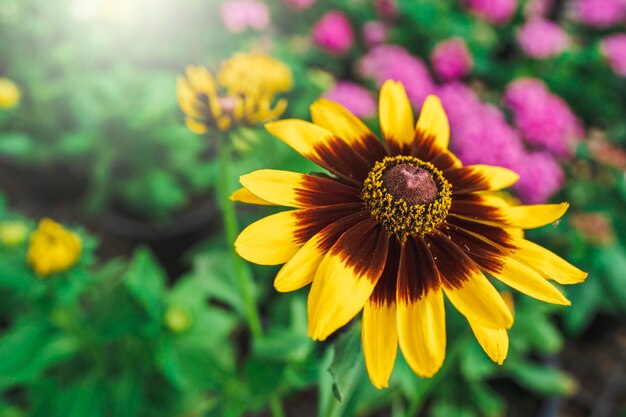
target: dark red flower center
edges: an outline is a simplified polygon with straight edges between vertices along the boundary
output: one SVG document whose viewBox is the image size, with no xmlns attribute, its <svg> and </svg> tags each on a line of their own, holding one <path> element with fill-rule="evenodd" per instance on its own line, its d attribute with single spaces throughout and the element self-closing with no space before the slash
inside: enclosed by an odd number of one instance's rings
<svg viewBox="0 0 626 417">
<path fill-rule="evenodd" d="M 383 184 L 389 193 L 396 199 L 402 199 L 412 205 L 421 205 L 433 202 L 438 196 L 438 188 L 430 172 L 422 168 L 406 164 L 402 164 L 393 166 L 386 170 L 383 175 Z"/>
</svg>

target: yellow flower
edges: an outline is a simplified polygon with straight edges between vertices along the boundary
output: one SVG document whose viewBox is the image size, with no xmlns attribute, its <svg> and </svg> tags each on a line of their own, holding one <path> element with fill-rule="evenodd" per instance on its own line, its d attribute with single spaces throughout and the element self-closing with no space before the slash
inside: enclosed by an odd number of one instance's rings
<svg viewBox="0 0 626 417">
<path fill-rule="evenodd" d="M 21 95 L 20 89 L 18 87 L 14 82 L 6 78 L 0 78 L 0 108 L 4 108 L 6 109 L 15 107 L 19 102 Z"/>
<path fill-rule="evenodd" d="M 479 343 L 494 362 L 502 363 L 508 351 L 508 330 L 513 324 L 513 313 L 485 274 L 539 300 L 568 306 L 569 302 L 549 280 L 564 284 L 582 283 L 587 274 L 541 246 L 523 238 L 523 230 L 553 223 L 565 213 L 569 204 L 512 205 L 494 193 L 515 183 L 519 176 L 508 169 L 484 165 L 465 166 L 448 150 L 449 122 L 438 97 L 428 96 L 416 123 L 403 85 L 389 80 L 381 88 L 379 110 L 383 142 L 344 107 L 322 98 L 311 106 L 313 123 L 300 120 L 286 120 L 268 124 L 267 129 L 307 158 L 329 171 L 332 175 L 311 175 L 264 169 L 241 177 L 242 187 L 231 198 L 252 204 L 271 204 L 295 208 L 259 220 L 242 231 L 235 244 L 237 252 L 246 260 L 265 265 L 285 264 L 276 276 L 274 286 L 280 292 L 293 291 L 312 283 L 308 298 L 308 333 L 314 340 L 323 340 L 355 317 L 362 310 L 362 346 L 370 379 L 377 388 L 386 387 L 393 368 L 398 345 L 410 367 L 420 376 L 432 377 L 443 364 L 446 348 L 444 297 L 467 319 Z"/>
<path fill-rule="evenodd" d="M 28 233 L 28 229 L 27 225 L 23 222 L 19 221 L 4 221 L 0 223 L 0 241 L 6 246 L 15 246 L 21 244 L 26 238 Z"/>
<path fill-rule="evenodd" d="M 39 277 L 45 277 L 55 273 L 63 272 L 75 264 L 80 257 L 82 249 L 81 241 L 78 235 L 65 229 L 62 225 L 50 219 L 41 219 L 37 230 L 31 236 L 30 246 L 27 255 L 28 262 Z"/>
<path fill-rule="evenodd" d="M 216 77 L 206 68 L 198 66 L 190 66 L 186 68 L 186 77 L 179 77 L 177 84 L 177 92 L 179 104 L 186 117 L 186 123 L 189 129 L 198 134 L 206 133 L 211 127 L 224 131 L 236 125 L 256 125 L 276 118 L 285 111 L 287 104 L 285 99 L 275 100 L 276 95 L 288 91 L 292 86 L 291 72 L 286 65 L 264 54 L 249 54 L 239 53 L 223 63 L 222 67 Z"/>
</svg>

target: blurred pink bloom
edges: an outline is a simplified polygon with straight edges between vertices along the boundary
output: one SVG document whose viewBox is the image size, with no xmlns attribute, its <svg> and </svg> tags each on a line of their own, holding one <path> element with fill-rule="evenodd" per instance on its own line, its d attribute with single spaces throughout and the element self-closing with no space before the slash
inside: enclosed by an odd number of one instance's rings
<svg viewBox="0 0 626 417">
<path fill-rule="evenodd" d="M 565 50 L 569 44 L 569 38 L 566 32 L 557 24 L 545 19 L 539 17 L 535 17 L 527 21 L 521 28 L 517 35 L 517 40 L 523 52 L 530 57 L 540 59 L 545 59 L 559 54 Z"/>
<path fill-rule="evenodd" d="M 604 28 L 612 26 L 623 20 L 626 16 L 626 0 L 575 0 L 574 7 L 574 13 L 577 20 L 586 25 L 599 28 Z"/>
<path fill-rule="evenodd" d="M 346 53 L 350 48 L 353 42 L 353 32 L 351 24 L 348 18 L 343 12 L 337 11 L 330 11 L 323 16 L 315 25 L 312 30 L 313 39 L 317 46 L 330 52 L 340 54 Z"/>
<path fill-rule="evenodd" d="M 382 17 L 388 19 L 392 19 L 398 17 L 398 7 L 397 0 L 375 0 L 374 5 L 377 13 Z"/>
<path fill-rule="evenodd" d="M 573 145 L 584 137 L 584 130 L 582 124 L 571 110 L 564 100 L 550 92 L 542 81 L 528 78 L 522 78 L 511 83 L 507 86 L 504 96 L 504 102 L 513 112 L 515 123 L 522 134 L 527 143 L 543 148 L 560 157 L 572 157 Z"/>
<path fill-rule="evenodd" d="M 539 204 L 547 202 L 562 186 L 564 179 L 564 174 L 562 168 L 554 158 L 547 152 L 534 152 L 524 155 L 512 169 L 520 175 L 520 179 L 513 187 L 516 192 L 522 201 L 527 204 Z"/>
<path fill-rule="evenodd" d="M 506 23 L 511 19 L 515 12 L 517 7 L 517 0 L 466 0 L 466 5 L 478 15 L 493 23 L 500 24 Z"/>
<path fill-rule="evenodd" d="M 362 29 L 362 35 L 365 43 L 370 47 L 376 46 L 385 42 L 387 38 L 387 30 L 386 26 L 383 22 L 377 21 L 366 22 Z"/>
<path fill-rule="evenodd" d="M 379 86 L 389 79 L 400 81 L 404 84 L 409 100 L 416 106 L 421 106 L 426 96 L 434 92 L 435 88 L 433 81 L 427 67 L 422 60 L 408 53 L 404 48 L 394 45 L 380 45 L 370 50 L 359 62 L 359 71 L 362 77 L 375 80 Z"/>
<path fill-rule="evenodd" d="M 459 38 L 454 38 L 437 43 L 434 48 L 431 54 L 431 59 L 434 70 L 440 79 L 447 81 L 461 78 L 469 73 L 472 67 L 473 63 L 472 57 L 463 39 Z"/>
<path fill-rule="evenodd" d="M 375 115 L 377 110 L 377 106 L 376 101 L 371 92 L 365 88 L 355 83 L 348 81 L 338 81 L 332 88 L 323 95 L 326 99 L 333 101 L 342 105 L 352 112 L 356 116 L 360 118 L 369 118 Z"/>
<path fill-rule="evenodd" d="M 270 15 L 268 6 L 264 2 L 257 0 L 231 0 L 221 5 L 220 13 L 222 20 L 227 29 L 232 33 L 240 33 L 248 29 L 261 30 L 267 27 L 270 21 Z"/>
<path fill-rule="evenodd" d="M 451 147 L 464 164 L 486 164 L 502 166 L 512 169 L 518 165 L 518 161 L 524 155 L 524 148 L 518 133 L 507 122 L 501 111 L 494 106 L 482 103 L 473 91 L 463 84 L 455 82 L 441 86 L 437 93 L 449 118 L 451 130 Z"/>
<path fill-rule="evenodd" d="M 295 9 L 298 10 L 303 10 L 307 9 L 313 5 L 316 1 L 317 0 L 283 0 L 283 3 L 290 7 Z"/>
<path fill-rule="evenodd" d="M 601 49 L 609 64 L 615 73 L 626 78 L 626 33 L 619 33 L 608 36 L 601 42 Z"/>
<path fill-rule="evenodd" d="M 518 131 L 508 124 L 502 112 L 493 105 L 483 103 L 471 89 L 461 83 L 453 82 L 441 86 L 437 93 L 441 100 L 450 122 L 451 132 L 450 147 L 464 164 L 485 164 L 506 167 L 520 174 L 520 180 L 513 188 L 525 203 L 543 203 L 561 187 L 563 180 L 563 173 L 559 165 L 550 154 L 543 152 L 530 153 L 526 151 Z"/>
<path fill-rule="evenodd" d="M 554 4 L 554 0 L 529 0 L 526 4 L 524 8 L 524 15 L 529 18 L 537 16 L 540 17 L 546 17 L 552 8 Z"/>
</svg>

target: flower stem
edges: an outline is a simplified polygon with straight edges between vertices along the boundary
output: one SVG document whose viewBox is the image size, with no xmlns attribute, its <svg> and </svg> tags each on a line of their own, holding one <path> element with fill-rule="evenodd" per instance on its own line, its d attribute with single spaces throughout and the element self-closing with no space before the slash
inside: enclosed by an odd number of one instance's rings
<svg viewBox="0 0 626 417">
<path fill-rule="evenodd" d="M 243 261 L 234 250 L 234 243 L 237 237 L 239 230 L 234 204 L 230 197 L 229 183 L 231 176 L 230 167 L 231 151 L 228 140 L 225 139 L 219 142 L 219 169 L 218 198 L 224 224 L 224 229 L 238 287 L 245 306 L 245 314 L 253 339 L 257 339 L 263 336 L 263 331 L 257 306 L 255 301 L 250 291 L 252 284 L 249 271 Z M 271 413 L 273 417 L 284 417 L 285 415 L 279 394 L 275 393 L 270 396 L 269 403 Z"/>
<path fill-rule="evenodd" d="M 239 230 L 233 201 L 229 199 L 230 193 L 229 186 L 231 177 L 230 168 L 231 151 L 227 140 L 222 140 L 219 144 L 219 184 L 218 188 L 219 198 L 219 204 L 222 214 L 225 232 L 235 276 L 239 291 L 244 302 L 245 316 L 254 339 L 262 336 L 263 332 L 256 303 L 250 291 L 251 284 L 249 273 L 243 261 L 237 254 L 234 249 L 234 244 Z"/>
</svg>

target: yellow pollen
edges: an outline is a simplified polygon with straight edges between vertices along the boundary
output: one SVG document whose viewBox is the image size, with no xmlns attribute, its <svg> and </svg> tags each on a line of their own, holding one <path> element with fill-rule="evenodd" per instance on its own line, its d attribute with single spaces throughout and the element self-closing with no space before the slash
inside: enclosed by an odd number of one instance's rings
<svg viewBox="0 0 626 417">
<path fill-rule="evenodd" d="M 452 198 L 451 184 L 446 180 L 441 171 L 431 164 L 410 156 L 387 157 L 376 163 L 364 182 L 361 196 L 367 209 L 375 219 L 385 227 L 389 233 L 394 234 L 402 241 L 408 236 L 424 235 L 433 232 L 445 219 L 451 206 Z M 402 177 L 406 177 L 407 184 L 397 183 Z M 432 189 L 432 184 L 436 185 L 436 190 Z"/>
</svg>

